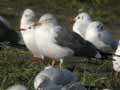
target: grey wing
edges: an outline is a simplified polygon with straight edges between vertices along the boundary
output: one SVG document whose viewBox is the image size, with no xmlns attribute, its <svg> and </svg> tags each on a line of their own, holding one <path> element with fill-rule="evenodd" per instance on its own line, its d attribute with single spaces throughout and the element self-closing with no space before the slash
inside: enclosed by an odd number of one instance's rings
<svg viewBox="0 0 120 90">
<path fill-rule="evenodd" d="M 6 28 L 12 29 L 12 28 L 9 22 L 1 16 L 0 17 L 0 23 L 5 24 L 3 25 L 7 27 Z"/>
<path fill-rule="evenodd" d="M 50 68 L 52 69 L 47 69 L 40 72 L 39 75 L 43 75 L 46 76 L 55 83 L 59 85 L 60 84 L 64 84 L 63 81 L 64 80 L 60 78 L 62 78 L 62 74 L 60 70 L 56 68 Z"/>
<path fill-rule="evenodd" d="M 54 84 L 52 84 L 50 85 L 43 90 L 61 90 L 62 86 Z"/>
<path fill-rule="evenodd" d="M 18 44 L 23 45 L 25 45 L 22 34 L 20 34 L 22 33 L 18 31 L 17 33 L 19 37 L 19 39 Z"/>
<path fill-rule="evenodd" d="M 100 34 L 100 38 L 105 44 L 110 46 L 113 50 L 116 50 L 118 43 L 118 41 L 113 37 L 111 33 L 106 31 L 102 31 Z"/>
<path fill-rule="evenodd" d="M 96 55 L 97 51 L 96 52 L 96 47 L 94 46 L 90 43 L 85 40 L 80 36 L 74 32 L 69 30 L 66 30 L 62 29 L 64 30 L 59 30 L 58 34 L 56 38 L 57 44 L 63 47 L 66 47 L 72 49 L 74 51 L 74 55 L 76 56 L 89 57 L 94 57 Z"/>
<path fill-rule="evenodd" d="M 61 85 L 65 85 L 69 83 L 74 82 L 76 79 L 75 75 L 71 72 L 65 69 L 53 68 L 49 68 L 51 69 L 47 69 L 43 71 L 41 71 L 39 75 L 43 75 L 48 77 L 49 79 L 50 77 L 50 81 L 51 80 L 56 84 Z"/>
</svg>

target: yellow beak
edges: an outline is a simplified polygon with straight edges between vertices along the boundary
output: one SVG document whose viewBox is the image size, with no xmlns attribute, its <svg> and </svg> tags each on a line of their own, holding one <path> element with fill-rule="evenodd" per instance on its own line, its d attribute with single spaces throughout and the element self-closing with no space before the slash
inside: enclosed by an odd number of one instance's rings
<svg viewBox="0 0 120 90">
<path fill-rule="evenodd" d="M 42 24 L 39 22 L 33 22 L 32 25 L 35 26 L 40 26 Z"/>
</svg>

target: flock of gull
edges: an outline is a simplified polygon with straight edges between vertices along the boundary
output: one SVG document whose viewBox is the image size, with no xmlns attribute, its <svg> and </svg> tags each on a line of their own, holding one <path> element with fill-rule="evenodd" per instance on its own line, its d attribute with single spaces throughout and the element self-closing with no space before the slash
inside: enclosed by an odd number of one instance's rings
<svg viewBox="0 0 120 90">
<path fill-rule="evenodd" d="M 112 59 L 113 64 L 113 68 L 117 73 L 120 72 L 120 41 L 114 38 L 111 33 L 106 30 L 102 22 L 98 21 L 93 21 L 89 14 L 86 12 L 80 12 L 74 19 L 75 23 L 73 24 L 73 28 L 72 30 L 68 30 L 60 25 L 56 17 L 53 15 L 49 13 L 42 15 L 38 21 L 34 11 L 30 9 L 25 9 L 22 15 L 20 23 L 20 31 L 16 32 L 17 31 L 13 30 L 9 23 L 2 17 L 0 17 L 0 42 L 1 40 L 0 47 L 3 48 L 5 44 L 5 46 L 9 46 L 19 48 L 25 48 L 25 47 L 33 54 L 33 58 L 34 62 L 38 62 L 39 60 L 42 64 L 43 63 L 45 62 L 47 58 L 51 59 L 52 61 L 51 65 L 46 67 L 41 71 L 37 75 L 34 80 L 34 86 L 35 90 L 87 90 L 84 86 L 80 85 L 77 81 L 77 78 L 73 72 L 67 69 L 63 68 L 62 64 L 64 63 L 64 58 L 77 57 L 84 57 L 89 58 L 87 59 L 93 58 L 101 60 Z M 27 90 L 26 86 L 20 85 L 15 85 L 8 87 L 8 89 L 6 90 Z M 54 67 L 56 63 L 60 63 L 58 67 Z M 8 42 L 4 44 L 3 42 Z"/>
</svg>

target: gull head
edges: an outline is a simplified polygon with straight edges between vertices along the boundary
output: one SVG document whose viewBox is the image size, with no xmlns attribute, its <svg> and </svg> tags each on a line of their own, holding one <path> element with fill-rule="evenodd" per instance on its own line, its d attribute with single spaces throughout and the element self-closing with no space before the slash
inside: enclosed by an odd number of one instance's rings
<svg viewBox="0 0 120 90">
<path fill-rule="evenodd" d="M 26 18 L 28 20 L 32 20 L 35 16 L 35 12 L 34 14 L 33 10 L 29 9 L 25 9 L 23 13 L 22 17 Z"/>
<path fill-rule="evenodd" d="M 104 26 L 101 22 L 97 21 L 94 21 L 90 23 L 87 29 L 91 29 L 89 30 L 93 29 L 91 30 L 103 31 L 104 30 Z"/>
<path fill-rule="evenodd" d="M 56 24 L 57 22 L 56 17 L 53 15 L 49 13 L 42 15 L 39 20 L 40 23 L 52 23 Z"/>
<path fill-rule="evenodd" d="M 25 9 L 22 15 L 21 21 L 20 25 L 21 23 L 20 28 L 28 28 L 30 24 L 31 25 L 35 20 L 35 13 L 30 9 Z"/>
<path fill-rule="evenodd" d="M 88 13 L 84 12 L 79 13 L 75 18 L 75 21 L 83 22 L 84 23 L 92 21 L 91 20 L 91 18 Z"/>
<path fill-rule="evenodd" d="M 6 89 L 8 90 L 27 90 L 27 88 L 23 85 L 17 84 L 12 86 L 11 86 Z"/>
<path fill-rule="evenodd" d="M 36 90 L 40 90 L 39 89 L 44 87 L 51 83 L 49 78 L 46 76 L 42 75 L 40 76 L 35 78 L 34 83 L 34 87 Z"/>
</svg>

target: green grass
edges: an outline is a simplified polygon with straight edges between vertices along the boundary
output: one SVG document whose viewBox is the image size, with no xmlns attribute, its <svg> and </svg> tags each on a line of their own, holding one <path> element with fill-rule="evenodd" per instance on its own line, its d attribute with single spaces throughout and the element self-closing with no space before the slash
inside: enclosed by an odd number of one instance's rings
<svg viewBox="0 0 120 90">
<path fill-rule="evenodd" d="M 34 78 L 37 74 L 39 72 L 46 66 L 44 65 L 42 65 L 32 64 L 31 60 L 32 56 L 28 51 L 21 50 L 13 48 L 7 48 L 9 49 L 5 49 L 1 51 L 0 52 L 0 86 L 0 90 L 4 90 L 9 86 L 13 85 L 14 84 L 18 84 L 18 83 L 26 85 L 29 89 L 29 90 L 33 90 L 33 82 Z M 101 64 L 83 63 L 81 63 L 77 64 L 77 66 L 74 73 L 75 73 L 78 78 L 78 80 L 82 85 L 95 86 L 96 88 L 90 90 L 102 90 L 100 89 L 106 87 L 110 88 L 114 88 L 114 90 L 119 87 L 120 88 L 119 82 L 117 81 L 120 81 L 120 79 L 115 80 L 112 74 L 111 61 L 107 61 Z M 68 66 L 69 65 L 65 64 L 64 67 Z"/>
<path fill-rule="evenodd" d="M 55 14 L 59 19 L 62 25 L 66 25 L 70 27 L 67 28 L 72 28 L 72 24 L 69 20 L 69 18 L 77 15 L 78 11 L 78 9 L 82 8 L 86 11 L 90 13 L 90 14 L 94 19 L 95 20 L 101 20 L 113 34 L 113 35 L 119 39 L 120 38 L 119 34 L 120 34 L 119 30 L 120 26 L 120 9 L 119 4 L 120 6 L 120 1 L 118 0 L 117 1 L 113 0 L 0 0 L 0 15 L 1 15 L 8 19 L 15 30 L 18 30 L 20 21 L 20 18 L 22 13 L 25 8 L 30 8 L 36 11 L 37 12 L 37 16 L 39 17 L 44 13 L 50 12 L 51 13 Z M 31 61 L 32 55 L 27 51 L 11 48 L 9 49 L 5 49 L 1 51 L 0 52 L 0 90 L 5 90 L 8 86 L 19 83 L 24 84 L 30 89 L 28 90 L 33 90 L 33 82 L 34 78 L 38 72 L 40 72 L 44 67 L 44 65 L 36 65 L 31 63 Z M 119 78 L 115 79 L 112 73 L 112 65 L 111 61 L 107 61 L 102 64 L 99 65 L 86 63 L 79 63 L 75 71 L 76 75 L 78 76 L 78 80 L 81 84 L 85 85 L 96 86 L 96 88 L 91 90 L 101 90 L 101 88 L 106 87 L 111 88 L 111 90 L 118 90 L 119 87 L 120 89 L 120 80 Z M 66 63 L 65 66 L 67 66 Z"/>
</svg>

